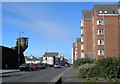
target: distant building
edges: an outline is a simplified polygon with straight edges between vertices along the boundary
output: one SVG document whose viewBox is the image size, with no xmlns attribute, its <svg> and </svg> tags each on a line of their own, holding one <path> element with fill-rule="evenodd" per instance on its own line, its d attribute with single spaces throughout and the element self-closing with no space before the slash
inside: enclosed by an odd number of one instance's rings
<svg viewBox="0 0 120 84">
<path fill-rule="evenodd" d="M 90 57 L 92 54 L 91 55 L 92 51 L 92 47 L 93 43 L 92 45 L 93 40 L 92 37 L 93 39 L 92 25 L 92 15 L 91 10 L 84 10 L 82 11 L 83 13 L 82 12 L 83 16 L 81 22 L 81 58 L 83 58 Z"/>
<path fill-rule="evenodd" d="M 42 58 L 37 58 L 33 56 L 25 56 L 25 63 L 34 63 L 32 64 L 42 63 Z"/>
<path fill-rule="evenodd" d="M 58 64 L 65 65 L 65 63 L 68 63 L 68 59 L 64 56 L 62 56 L 57 52 L 45 52 L 43 56 L 43 60 L 42 63 L 45 63 L 49 65 L 49 66 L 53 66 L 54 64 Z"/>
<path fill-rule="evenodd" d="M 60 56 L 60 64 L 63 66 L 68 63 L 68 58 L 67 58 L 64 56 Z"/>
<path fill-rule="evenodd" d="M 72 65 L 74 61 L 75 60 L 82 58 L 81 57 L 81 40 L 82 39 L 78 38 L 76 39 L 76 43 L 73 43 L 72 50 Z"/>
<path fill-rule="evenodd" d="M 72 65 L 74 63 L 75 59 L 75 50 L 76 46 L 75 48 L 75 43 L 73 43 L 72 48 Z"/>
<path fill-rule="evenodd" d="M 53 66 L 56 62 L 60 64 L 60 58 L 58 57 L 59 53 L 57 52 L 45 52 L 43 56 L 43 62 L 41 63 L 45 63 L 51 66 Z"/>
</svg>

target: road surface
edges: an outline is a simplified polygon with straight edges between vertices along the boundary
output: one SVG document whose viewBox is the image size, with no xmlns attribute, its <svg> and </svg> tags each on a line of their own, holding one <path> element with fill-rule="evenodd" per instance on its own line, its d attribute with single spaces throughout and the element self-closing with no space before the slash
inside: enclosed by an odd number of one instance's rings
<svg viewBox="0 0 120 84">
<path fill-rule="evenodd" d="M 61 73 L 65 71 L 66 69 L 67 71 L 67 67 L 63 67 L 59 69 L 57 68 L 49 68 L 36 71 L 24 71 L 11 73 L 7 73 L 2 75 L 2 82 L 49 82 L 59 75 Z"/>
</svg>

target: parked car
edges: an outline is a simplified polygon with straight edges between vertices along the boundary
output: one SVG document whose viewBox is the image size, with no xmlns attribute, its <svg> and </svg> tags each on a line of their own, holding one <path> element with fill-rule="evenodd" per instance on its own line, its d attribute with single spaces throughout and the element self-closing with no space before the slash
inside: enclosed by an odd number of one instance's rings
<svg viewBox="0 0 120 84">
<path fill-rule="evenodd" d="M 67 63 L 66 62 L 65 67 L 70 67 L 70 65 L 71 64 Z"/>
<path fill-rule="evenodd" d="M 65 67 L 68 67 L 67 63 L 66 65 L 65 63 Z"/>
<path fill-rule="evenodd" d="M 39 64 L 39 69 L 45 69 L 46 68 L 45 64 L 41 64 L 43 63 Z"/>
<path fill-rule="evenodd" d="M 39 68 L 38 64 L 33 64 L 33 66 L 34 70 L 38 70 Z"/>
<path fill-rule="evenodd" d="M 28 64 L 24 63 L 25 64 L 21 64 L 19 67 L 20 71 L 30 71 L 31 70 Z"/>
<path fill-rule="evenodd" d="M 70 66 L 69 62 L 68 64 L 67 64 L 69 68 Z"/>
<path fill-rule="evenodd" d="M 30 66 L 31 71 L 32 71 L 36 70 L 34 68 L 34 64 L 32 63 L 28 63 L 29 68 Z"/>
<path fill-rule="evenodd" d="M 61 65 L 60 64 L 56 64 L 55 63 L 54 68 L 61 68 Z"/>
</svg>

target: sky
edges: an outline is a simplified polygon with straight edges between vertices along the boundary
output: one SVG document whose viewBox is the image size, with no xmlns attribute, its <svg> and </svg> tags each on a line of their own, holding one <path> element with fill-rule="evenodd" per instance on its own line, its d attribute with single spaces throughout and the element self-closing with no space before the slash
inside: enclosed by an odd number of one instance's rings
<svg viewBox="0 0 120 84">
<path fill-rule="evenodd" d="M 68 59 L 70 63 L 72 59 L 72 45 L 75 41 L 76 43 L 76 38 L 80 38 L 80 22 L 82 18 L 82 10 L 89 10 L 93 8 L 94 6 L 94 4 L 107 4 L 110 2 L 105 3 L 93 2 L 3 2 L 2 5 L 2 43 L 0 43 L 0 45 L 2 45 L 8 47 L 14 47 L 16 44 L 16 38 L 20 37 L 19 36 L 19 31 L 21 37 L 27 37 L 29 38 L 28 47 L 24 53 L 25 56 L 29 56 L 32 55 L 38 58 L 43 56 L 42 55 L 46 52 L 46 49 L 49 52 L 59 52 L 59 54 L 66 56 Z M 110 4 L 114 4 L 112 1 Z"/>
</svg>

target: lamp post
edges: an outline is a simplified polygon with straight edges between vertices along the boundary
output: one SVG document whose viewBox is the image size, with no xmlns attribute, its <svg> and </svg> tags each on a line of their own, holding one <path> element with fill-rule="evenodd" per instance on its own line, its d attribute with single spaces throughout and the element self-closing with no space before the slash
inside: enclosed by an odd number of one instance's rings
<svg viewBox="0 0 120 84">
<path fill-rule="evenodd" d="M 45 61 L 46 59 L 46 65 L 47 63 L 47 57 L 46 55 Z M 49 49 L 46 49 L 46 54 L 47 54 L 47 50 Z"/>
<path fill-rule="evenodd" d="M 20 43 L 21 45 L 20 40 L 20 31 L 19 33 L 18 44 L 18 67 L 19 69 L 20 61 L 20 45 L 21 47 Z"/>
</svg>

